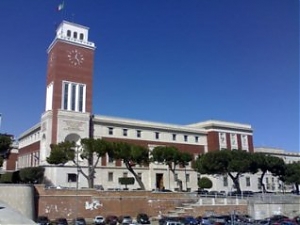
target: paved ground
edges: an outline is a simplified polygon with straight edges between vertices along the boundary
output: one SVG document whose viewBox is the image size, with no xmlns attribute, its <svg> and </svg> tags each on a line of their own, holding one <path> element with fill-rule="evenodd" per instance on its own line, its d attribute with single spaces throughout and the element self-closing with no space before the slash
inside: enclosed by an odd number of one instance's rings
<svg viewBox="0 0 300 225">
<path fill-rule="evenodd" d="M 23 216 L 22 214 L 15 210 L 9 207 L 9 206 L 2 202 L 0 202 L 0 224 L 3 225 L 21 224 L 25 225 L 30 224 L 36 224 L 35 222 Z"/>
</svg>

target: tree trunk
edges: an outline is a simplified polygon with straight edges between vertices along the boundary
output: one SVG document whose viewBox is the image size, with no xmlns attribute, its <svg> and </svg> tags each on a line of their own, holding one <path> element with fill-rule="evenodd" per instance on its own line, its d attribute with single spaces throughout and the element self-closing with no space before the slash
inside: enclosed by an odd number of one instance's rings
<svg viewBox="0 0 300 225">
<path fill-rule="evenodd" d="M 264 183 L 263 180 L 264 176 L 266 172 L 267 171 L 262 171 L 262 173 L 259 179 L 260 185 L 261 183 L 262 191 L 263 192 L 265 193 L 266 192 L 266 188 Z"/>
<path fill-rule="evenodd" d="M 234 184 L 237 191 L 237 193 L 239 193 L 240 195 L 241 191 L 239 180 L 240 173 L 237 173 L 236 176 L 233 176 L 233 174 L 229 172 L 228 174 L 229 176 L 232 180 Z"/>
<path fill-rule="evenodd" d="M 132 166 L 131 166 L 129 161 L 125 161 L 127 162 L 124 161 L 124 162 L 126 166 L 126 167 L 129 171 L 133 175 L 135 179 L 138 183 L 141 189 L 141 190 L 145 190 L 145 187 L 143 183 L 140 178 L 133 169 Z"/>
</svg>

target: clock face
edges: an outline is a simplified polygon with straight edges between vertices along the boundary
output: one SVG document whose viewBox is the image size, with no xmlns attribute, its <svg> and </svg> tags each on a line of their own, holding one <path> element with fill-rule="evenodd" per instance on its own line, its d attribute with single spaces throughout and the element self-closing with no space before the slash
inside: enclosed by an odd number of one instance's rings
<svg viewBox="0 0 300 225">
<path fill-rule="evenodd" d="M 68 51 L 68 58 L 70 63 L 76 66 L 78 66 L 82 64 L 84 60 L 83 54 L 79 51 L 77 49 L 73 49 L 75 50 Z"/>
</svg>

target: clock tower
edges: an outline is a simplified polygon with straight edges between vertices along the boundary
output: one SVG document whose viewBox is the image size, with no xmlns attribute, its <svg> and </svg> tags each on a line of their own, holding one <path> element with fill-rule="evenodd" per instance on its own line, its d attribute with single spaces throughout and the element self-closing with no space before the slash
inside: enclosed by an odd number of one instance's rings
<svg viewBox="0 0 300 225">
<path fill-rule="evenodd" d="M 88 36 L 89 28 L 84 26 L 66 21 L 63 21 L 57 28 L 55 37 L 47 50 L 48 60 L 46 86 L 46 98 L 45 111 L 42 116 L 41 121 L 41 130 L 40 163 L 43 164 L 46 162 L 46 158 L 50 153 L 50 144 L 53 143 L 55 144 L 66 140 L 78 142 L 82 138 L 90 137 L 90 121 L 92 110 L 92 93 L 93 69 L 95 44 L 89 41 Z"/>
</svg>

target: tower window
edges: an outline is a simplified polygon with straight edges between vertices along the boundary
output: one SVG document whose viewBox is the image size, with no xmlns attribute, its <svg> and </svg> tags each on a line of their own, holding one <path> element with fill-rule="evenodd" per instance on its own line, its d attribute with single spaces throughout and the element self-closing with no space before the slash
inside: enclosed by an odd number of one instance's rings
<svg viewBox="0 0 300 225">
<path fill-rule="evenodd" d="M 77 32 L 74 32 L 73 34 L 73 38 L 76 39 L 77 39 Z"/>
<path fill-rule="evenodd" d="M 84 38 L 84 34 L 82 33 L 80 33 L 80 40 L 83 40 Z"/>
<path fill-rule="evenodd" d="M 67 30 L 67 37 L 71 37 L 71 31 L 69 30 Z"/>
<path fill-rule="evenodd" d="M 80 112 L 85 112 L 85 105 L 86 103 L 85 99 L 86 91 L 86 87 L 84 84 L 80 84 L 68 82 L 63 82 L 62 104 L 62 109 L 66 110 L 70 110 Z"/>
<path fill-rule="evenodd" d="M 72 96 L 71 101 L 71 110 L 74 111 L 75 111 L 76 99 L 76 85 L 74 84 L 72 84 L 72 88 L 71 93 Z"/>
<path fill-rule="evenodd" d="M 65 83 L 64 86 L 64 100 L 63 105 L 64 103 L 63 108 L 63 109 L 67 110 L 68 108 L 68 102 L 69 96 L 68 91 L 69 93 L 68 87 L 69 87 L 68 83 Z"/>
</svg>

